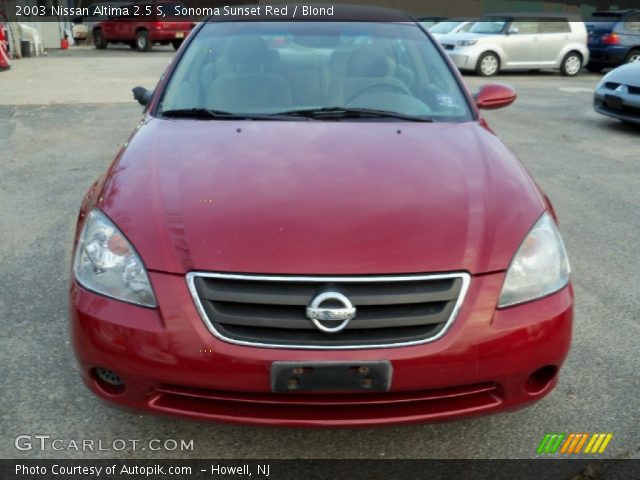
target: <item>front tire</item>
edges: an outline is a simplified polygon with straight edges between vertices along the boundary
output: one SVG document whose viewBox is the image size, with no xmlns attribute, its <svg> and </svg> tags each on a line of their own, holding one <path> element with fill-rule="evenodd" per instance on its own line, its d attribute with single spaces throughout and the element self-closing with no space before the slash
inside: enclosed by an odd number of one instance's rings
<svg viewBox="0 0 640 480">
<path fill-rule="evenodd" d="M 576 76 L 580 73 L 582 66 L 582 56 L 577 52 L 569 52 L 562 61 L 560 71 L 563 76 L 567 76 L 572 77 Z"/>
<path fill-rule="evenodd" d="M 484 52 L 478 59 L 475 70 L 478 75 L 485 77 L 495 76 L 499 72 L 500 68 L 500 61 L 498 57 L 495 53 L 491 52 Z"/>
<path fill-rule="evenodd" d="M 177 51 L 182 44 L 183 42 L 183 40 L 181 39 L 177 40 L 174 40 L 171 42 L 173 46 L 173 48 Z"/>
<path fill-rule="evenodd" d="M 631 63 L 640 62 L 640 50 L 636 49 L 630 51 L 625 59 L 625 63 Z"/>
<path fill-rule="evenodd" d="M 137 32 L 135 41 L 137 50 L 141 52 L 150 51 L 152 47 L 152 43 L 149 39 L 148 31 L 144 30 L 141 30 Z"/>
<path fill-rule="evenodd" d="M 108 45 L 108 43 L 105 39 L 103 33 L 100 29 L 93 31 L 93 33 L 94 45 L 96 49 L 106 49 Z"/>
</svg>

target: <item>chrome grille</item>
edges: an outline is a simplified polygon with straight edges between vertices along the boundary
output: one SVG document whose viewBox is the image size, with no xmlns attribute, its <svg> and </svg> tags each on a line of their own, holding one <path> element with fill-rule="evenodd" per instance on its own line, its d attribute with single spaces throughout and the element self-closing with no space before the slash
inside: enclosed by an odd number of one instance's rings
<svg viewBox="0 0 640 480">
<path fill-rule="evenodd" d="M 442 337 L 458 314 L 471 278 L 465 273 L 395 276 L 357 277 L 315 277 L 250 275 L 192 272 L 187 275 L 188 285 L 200 314 L 208 329 L 217 337 L 225 341 L 238 344 L 274 348 L 336 349 L 381 348 L 425 343 Z M 328 334 L 317 329 L 306 316 L 306 308 L 315 296 L 326 291 L 337 291 L 348 297 L 357 310 L 356 316 L 342 332 Z"/>
</svg>

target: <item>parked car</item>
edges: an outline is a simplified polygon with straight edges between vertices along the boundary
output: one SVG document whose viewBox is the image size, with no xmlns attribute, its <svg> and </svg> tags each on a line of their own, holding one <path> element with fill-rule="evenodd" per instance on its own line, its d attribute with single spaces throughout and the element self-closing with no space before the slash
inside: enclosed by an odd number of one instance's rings
<svg viewBox="0 0 640 480">
<path fill-rule="evenodd" d="M 471 29 L 475 22 L 475 20 L 461 19 L 453 19 L 440 22 L 428 28 L 429 31 L 434 38 L 440 40 L 448 34 L 465 33 Z"/>
<path fill-rule="evenodd" d="M 552 206 L 521 163 L 488 126 L 478 110 L 505 107 L 517 98 L 514 89 L 502 84 L 484 85 L 473 98 L 437 43 L 403 13 L 376 10 L 375 23 L 370 9 L 335 5 L 333 21 L 251 21 L 237 16 L 198 24 L 154 90 L 136 89 L 135 96 L 145 107 L 144 117 L 107 170 L 87 192 L 78 216 L 70 290 L 71 338 L 84 383 L 99 397 L 123 406 L 203 420 L 288 426 L 357 426 L 442 420 L 515 409 L 540 400 L 552 390 L 571 344 L 573 298 L 568 262 Z M 413 75 L 397 76 L 399 63 Z M 370 45 L 353 41 L 368 37 Z"/>
<path fill-rule="evenodd" d="M 419 23 L 423 26 L 423 28 L 427 29 L 436 24 L 443 21 L 447 20 L 448 17 L 438 16 L 424 16 L 426 17 L 421 17 L 418 19 Z"/>
<path fill-rule="evenodd" d="M 621 120 L 627 123 L 640 124 L 640 62 L 635 62 L 618 67 L 604 76 L 598 85 L 594 93 L 594 108 L 596 112 Z"/>
<path fill-rule="evenodd" d="M 191 22 L 179 20 L 173 15 L 175 6 L 182 6 L 181 3 L 169 0 L 152 0 L 144 4 L 140 3 L 118 4 L 120 8 L 128 8 L 128 12 L 133 12 L 137 4 L 139 12 L 145 11 L 140 9 L 146 5 L 150 7 L 150 14 L 126 17 L 114 16 L 93 24 L 92 29 L 94 44 L 97 49 L 106 49 L 109 43 L 124 43 L 139 51 L 150 51 L 155 43 L 166 45 L 170 44 L 177 50 L 195 24 Z"/>
<path fill-rule="evenodd" d="M 623 11 L 596 11 L 586 22 L 588 33 L 588 47 L 590 51 L 590 60 L 587 67 L 590 71 L 599 72 L 604 68 L 617 66 L 622 64 L 640 61 L 640 10 L 627 10 Z"/>
<path fill-rule="evenodd" d="M 529 14 L 494 15 L 484 17 L 473 26 L 468 33 L 448 35 L 442 43 L 454 62 L 460 69 L 473 71 L 482 76 L 492 76 L 501 71 L 512 70 L 526 70 L 547 68 L 560 70 L 561 74 L 567 76 L 579 75 L 582 66 L 589 61 L 589 51 L 587 47 L 587 33 L 583 22 L 576 15 L 559 13 L 557 14 L 540 14 L 533 16 Z"/>
<path fill-rule="evenodd" d="M 88 26 L 83 24 L 81 21 L 73 22 L 72 29 L 72 36 L 75 42 L 78 43 L 83 42 L 87 40 L 89 35 L 89 31 Z"/>
</svg>

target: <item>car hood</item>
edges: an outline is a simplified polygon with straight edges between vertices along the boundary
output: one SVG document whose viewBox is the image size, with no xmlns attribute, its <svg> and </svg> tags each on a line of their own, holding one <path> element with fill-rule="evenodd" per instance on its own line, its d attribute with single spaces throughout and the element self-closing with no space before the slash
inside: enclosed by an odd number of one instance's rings
<svg viewBox="0 0 640 480">
<path fill-rule="evenodd" d="M 599 84 L 600 85 L 607 82 L 614 82 L 635 87 L 640 87 L 640 62 L 635 62 L 620 66 L 611 71 L 604 76 Z"/>
<path fill-rule="evenodd" d="M 479 34 L 473 33 L 464 32 L 460 33 L 452 33 L 448 34 L 440 40 L 445 40 L 449 43 L 454 43 L 458 41 L 465 40 L 491 41 L 492 41 L 503 35 L 496 34 Z"/>
<path fill-rule="evenodd" d="M 493 133 L 476 121 L 457 124 L 388 122 L 167 120 L 149 117 L 137 130 L 114 163 L 98 205 L 128 237 L 149 269 L 182 274 L 190 270 L 283 274 L 381 274 L 462 271 L 479 273 L 506 269 L 522 240 L 544 208 L 543 197 L 523 167 Z"/>
</svg>

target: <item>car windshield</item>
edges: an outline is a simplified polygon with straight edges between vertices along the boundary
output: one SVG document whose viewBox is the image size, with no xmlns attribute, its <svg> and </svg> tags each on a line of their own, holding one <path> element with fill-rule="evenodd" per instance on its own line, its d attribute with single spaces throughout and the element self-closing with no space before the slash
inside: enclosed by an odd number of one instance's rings
<svg viewBox="0 0 640 480">
<path fill-rule="evenodd" d="M 453 30 L 463 22 L 455 21 L 444 21 L 446 22 L 441 22 L 429 28 L 429 32 L 436 33 L 447 34 Z"/>
<path fill-rule="evenodd" d="M 486 34 L 496 34 L 501 33 L 504 29 L 507 23 L 506 19 L 484 19 L 474 24 L 474 26 L 470 29 L 469 33 Z"/>
<path fill-rule="evenodd" d="M 459 83 L 440 53 L 421 29 L 415 24 L 360 22 L 250 22 L 217 22 L 204 24 L 189 44 L 162 95 L 156 114 L 181 118 L 191 115 L 200 118 L 234 118 L 239 115 L 261 117 L 306 114 L 327 119 L 339 111 L 349 110 L 349 118 L 355 118 L 354 111 L 376 113 L 378 117 L 401 119 L 415 118 L 436 121 L 465 121 L 473 117 Z M 312 113 L 322 109 L 322 115 Z"/>
</svg>

